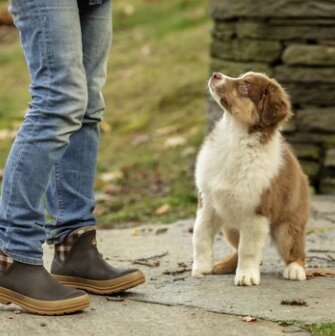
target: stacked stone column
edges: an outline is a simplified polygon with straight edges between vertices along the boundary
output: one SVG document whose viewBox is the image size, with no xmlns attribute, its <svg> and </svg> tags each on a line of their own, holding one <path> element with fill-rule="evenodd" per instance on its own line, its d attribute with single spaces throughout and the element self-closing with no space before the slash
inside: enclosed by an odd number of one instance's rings
<svg viewBox="0 0 335 336">
<path fill-rule="evenodd" d="M 237 76 L 247 71 L 258 71 L 263 72 L 275 78 L 284 86 L 291 98 L 295 116 L 285 127 L 285 136 L 293 146 L 305 171 L 309 176 L 311 184 L 317 193 L 330 193 L 335 194 L 335 1 L 325 0 L 211 0 L 211 13 L 214 20 L 211 49 L 211 71 L 220 71 L 230 76 Z M 210 127 L 221 116 L 221 110 L 209 98 L 208 109 L 208 115 Z"/>
</svg>

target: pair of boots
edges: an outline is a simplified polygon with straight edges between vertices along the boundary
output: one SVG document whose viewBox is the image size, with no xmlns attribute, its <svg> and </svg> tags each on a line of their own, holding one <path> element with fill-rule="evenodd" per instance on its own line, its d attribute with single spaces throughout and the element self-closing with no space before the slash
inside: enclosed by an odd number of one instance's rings
<svg viewBox="0 0 335 336">
<path fill-rule="evenodd" d="M 74 230 L 62 243 L 55 246 L 55 253 L 51 268 L 51 274 L 42 266 L 38 266 L 21 263 L 13 260 L 0 250 L 0 303 L 5 304 L 14 303 L 31 312 L 46 315 L 58 315 L 80 311 L 89 306 L 89 296 L 83 291 L 74 288 L 82 289 L 88 292 L 99 294 L 110 294 L 124 291 L 143 283 L 145 278 L 142 272 L 137 269 L 122 269 L 114 268 L 105 261 L 97 250 L 96 241 L 96 230 L 92 227 Z"/>
</svg>

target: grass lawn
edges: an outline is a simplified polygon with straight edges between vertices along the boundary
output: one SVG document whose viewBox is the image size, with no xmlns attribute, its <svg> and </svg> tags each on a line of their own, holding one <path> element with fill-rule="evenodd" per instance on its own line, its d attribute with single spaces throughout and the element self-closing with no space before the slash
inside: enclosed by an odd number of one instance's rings
<svg viewBox="0 0 335 336">
<path fill-rule="evenodd" d="M 194 216 L 196 204 L 193 176 L 195 156 L 204 135 L 206 122 L 204 113 L 209 59 L 210 21 L 207 16 L 207 2 L 200 0 L 131 0 L 125 1 L 115 0 L 113 12 L 114 28 L 113 43 L 109 59 L 109 78 L 104 90 L 106 107 L 99 158 L 96 188 L 98 201 L 96 211 L 100 225 L 106 227 L 132 225 L 145 222 L 171 222 L 178 219 Z M 0 129 L 16 129 L 21 122 L 30 97 L 27 89 L 29 80 L 16 32 L 9 32 L 0 36 L 0 75 L 1 79 L 0 100 Z M 0 144 L 0 167 L 3 167 L 10 147 L 11 139 L 1 139 Z"/>
<path fill-rule="evenodd" d="M 311 332 L 312 336 L 334 336 L 335 334 L 335 323 L 325 323 L 323 324 L 314 324 L 307 326 L 307 330 Z"/>
</svg>

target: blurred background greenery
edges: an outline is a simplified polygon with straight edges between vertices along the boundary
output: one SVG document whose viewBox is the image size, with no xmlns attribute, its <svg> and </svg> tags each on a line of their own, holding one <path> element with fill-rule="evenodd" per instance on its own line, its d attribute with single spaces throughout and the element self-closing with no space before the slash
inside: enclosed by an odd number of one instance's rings
<svg viewBox="0 0 335 336">
<path fill-rule="evenodd" d="M 113 16 L 114 24 L 113 45 L 110 53 L 108 81 L 104 89 L 106 106 L 99 157 L 96 191 L 98 201 L 96 210 L 99 225 L 104 227 L 123 226 L 146 222 L 170 222 L 195 215 L 196 197 L 193 178 L 195 156 L 204 135 L 206 122 L 205 118 L 206 84 L 208 76 L 210 25 L 206 1 L 198 0 L 177 0 L 171 1 L 149 0 L 114 0 Z M 30 98 L 28 90 L 29 78 L 16 30 L 12 27 L 0 25 L 0 169 L 3 169 L 13 137 L 22 120 Z M 0 0 L 0 15 L 4 16 L 7 1 Z"/>
</svg>

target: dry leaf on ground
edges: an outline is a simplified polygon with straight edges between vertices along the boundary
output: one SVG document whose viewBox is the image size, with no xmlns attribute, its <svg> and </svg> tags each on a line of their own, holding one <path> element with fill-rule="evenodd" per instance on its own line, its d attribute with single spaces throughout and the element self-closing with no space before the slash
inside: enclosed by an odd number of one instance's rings
<svg viewBox="0 0 335 336">
<path fill-rule="evenodd" d="M 170 209 L 171 208 L 169 204 L 165 204 L 156 209 L 155 214 L 159 216 L 164 214 L 168 212 Z"/>
<path fill-rule="evenodd" d="M 168 230 L 168 228 L 160 228 L 156 230 L 155 233 L 157 235 L 159 235 L 167 232 Z"/>
<path fill-rule="evenodd" d="M 293 299 L 291 300 L 283 300 L 281 301 L 281 305 L 285 305 L 300 306 L 308 306 L 308 305 L 304 299 Z"/>
<path fill-rule="evenodd" d="M 315 268 L 311 269 L 308 269 L 306 272 L 307 278 L 321 277 L 328 276 L 335 276 L 335 271 L 334 269 L 322 268 Z"/>
<path fill-rule="evenodd" d="M 110 133 L 112 128 L 111 129 L 111 125 L 108 123 L 103 121 L 103 122 L 100 123 L 100 129 L 102 133 Z"/>
<path fill-rule="evenodd" d="M 2 129 L 1 131 L 0 129 L 0 140 L 14 139 L 17 133 L 17 131 L 15 130 Z"/>
<path fill-rule="evenodd" d="M 109 182 L 118 180 L 123 178 L 124 176 L 124 174 L 120 171 L 116 171 L 112 172 L 109 172 L 98 175 L 98 179 L 99 179 L 104 182 Z"/>
<path fill-rule="evenodd" d="M 176 137 L 171 137 L 167 138 L 164 144 L 164 147 L 167 148 L 174 148 L 180 146 L 182 146 L 186 144 L 186 138 L 181 136 L 174 136 Z"/>
<path fill-rule="evenodd" d="M 176 124 L 174 125 L 168 126 L 161 128 L 157 129 L 154 133 L 154 135 L 159 137 L 160 136 L 164 136 L 172 134 L 177 132 L 181 129 L 181 125 L 180 124 Z"/>
<path fill-rule="evenodd" d="M 242 321 L 247 322 L 253 322 L 257 321 L 257 318 L 252 316 L 245 316 L 241 318 Z"/>
</svg>

